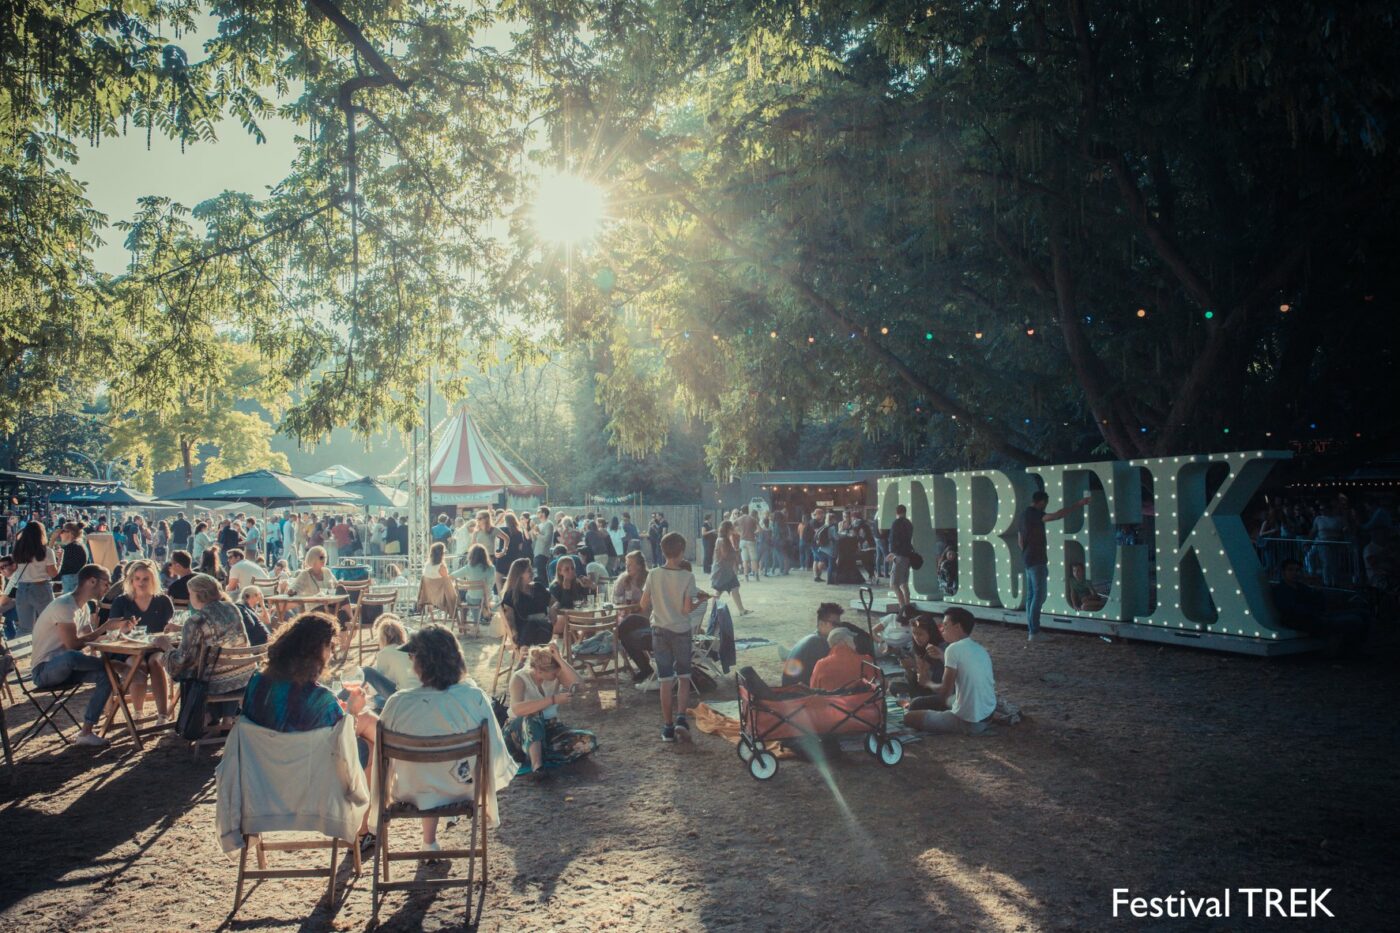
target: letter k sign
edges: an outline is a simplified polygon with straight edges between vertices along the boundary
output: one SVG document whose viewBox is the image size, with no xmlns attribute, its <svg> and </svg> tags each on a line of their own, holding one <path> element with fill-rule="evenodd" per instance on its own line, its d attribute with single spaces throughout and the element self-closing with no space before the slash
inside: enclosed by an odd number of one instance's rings
<svg viewBox="0 0 1400 933">
<path fill-rule="evenodd" d="M 1156 605 L 1151 615 L 1138 620 L 1149 624 L 1260 638 L 1277 638 L 1279 626 L 1266 591 L 1265 576 L 1240 515 L 1277 460 L 1288 458 L 1287 452 L 1261 452 L 1134 460 L 1131 465 L 1146 469 L 1152 476 L 1156 517 Z M 1207 499 L 1208 486 L 1219 479 L 1219 488 Z M 1228 473 L 1220 479 L 1221 468 L 1228 468 Z"/>
</svg>

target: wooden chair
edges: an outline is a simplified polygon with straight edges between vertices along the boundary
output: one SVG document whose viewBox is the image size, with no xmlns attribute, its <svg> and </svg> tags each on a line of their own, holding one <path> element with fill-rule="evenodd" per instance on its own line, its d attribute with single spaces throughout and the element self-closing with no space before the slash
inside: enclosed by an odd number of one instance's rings
<svg viewBox="0 0 1400 933">
<path fill-rule="evenodd" d="M 364 663 L 364 626 L 359 624 L 365 607 L 378 607 L 381 615 L 387 612 L 392 612 L 398 599 L 398 591 L 392 588 L 384 589 L 367 588 L 360 596 L 356 606 L 356 614 L 358 650 L 358 662 L 362 667 Z"/>
<path fill-rule="evenodd" d="M 486 583 L 481 581 L 456 581 L 456 587 L 459 596 L 457 617 L 460 633 L 464 635 L 470 634 L 474 636 L 480 634 L 480 621 L 489 610 L 489 593 Z M 479 594 L 480 600 L 475 604 L 467 598 L 467 594 Z M 475 611 L 475 621 L 469 618 Z M 473 631 L 468 633 L 469 626 Z"/>
<path fill-rule="evenodd" d="M 269 595 L 275 594 L 280 581 L 275 578 L 255 578 L 251 581 L 251 585 L 260 589 L 263 593 L 265 597 Z"/>
<path fill-rule="evenodd" d="M 220 672 L 244 666 L 251 662 L 257 670 L 261 670 L 266 660 L 267 644 L 256 646 L 231 647 L 205 646 L 200 661 L 199 670 L 204 678 L 218 677 Z M 228 733 L 216 724 L 211 731 L 190 743 L 193 755 L 197 758 L 201 747 L 222 746 L 226 741 Z M 241 702 L 245 691 L 241 688 L 236 691 L 220 694 L 209 694 L 206 703 Z"/>
<path fill-rule="evenodd" d="M 414 609 L 423 614 L 425 624 L 437 621 L 450 625 L 458 611 L 457 589 L 453 580 L 440 578 L 421 578 Z"/>
<path fill-rule="evenodd" d="M 565 619 L 565 656 L 580 675 L 580 679 L 600 690 L 607 677 L 611 677 L 616 695 L 620 703 L 621 683 L 620 646 L 617 631 L 620 619 L 615 615 L 600 618 L 593 613 L 583 614 L 563 611 Z M 586 639 L 605 632 L 611 633 L 611 653 L 599 655 L 574 655 L 573 650 L 574 646 Z"/>
<path fill-rule="evenodd" d="M 387 730 L 381 721 L 377 728 L 376 752 L 378 759 L 376 779 L 377 839 L 374 857 L 371 928 L 376 924 L 382 895 L 384 891 L 467 887 L 467 927 L 473 929 L 471 891 L 476 884 L 476 868 L 479 860 L 481 891 L 483 898 L 488 879 L 486 829 L 484 824 L 490 748 L 487 724 L 463 734 L 423 737 L 407 735 Z M 411 804 L 391 801 L 389 776 L 392 762 L 441 763 L 457 762 L 473 758 L 471 799 L 423 811 Z M 464 816 L 471 822 L 470 842 L 468 848 L 444 848 L 436 852 L 420 849 L 392 852 L 390 825 L 392 820 L 432 817 Z M 452 860 L 468 859 L 467 876 L 399 881 L 391 881 L 390 870 L 392 861 Z"/>
<path fill-rule="evenodd" d="M 492 683 L 491 696 L 498 696 L 498 687 L 507 656 L 511 659 L 508 676 L 514 673 L 517 666 L 526 657 L 527 646 L 518 646 L 514 640 L 514 632 L 510 608 L 503 606 L 498 609 L 495 617 L 501 632 L 501 644 Z"/>
</svg>

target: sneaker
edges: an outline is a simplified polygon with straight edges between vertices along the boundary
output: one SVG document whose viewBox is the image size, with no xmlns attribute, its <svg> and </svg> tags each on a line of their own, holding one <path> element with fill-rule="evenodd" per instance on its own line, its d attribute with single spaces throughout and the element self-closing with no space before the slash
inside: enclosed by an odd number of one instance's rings
<svg viewBox="0 0 1400 933">
<path fill-rule="evenodd" d="M 1036 633 L 1032 632 L 1028 632 L 1027 637 L 1027 642 L 1034 642 L 1036 639 Z"/>
<path fill-rule="evenodd" d="M 638 670 L 631 673 L 632 684 L 640 689 L 641 685 L 652 679 L 656 676 L 654 672 L 644 674 Z"/>
<path fill-rule="evenodd" d="M 690 742 L 690 737 L 689 727 L 686 716 L 678 714 L 673 732 L 674 739 L 683 742 Z"/>
<path fill-rule="evenodd" d="M 753 610 L 749 609 L 745 609 L 740 612 L 740 616 L 747 616 L 752 614 Z"/>
<path fill-rule="evenodd" d="M 634 685 L 637 690 L 645 692 L 659 692 L 660 688 L 660 681 L 654 672 L 650 677 L 643 681 Z"/>
<path fill-rule="evenodd" d="M 75 745 L 94 747 L 102 747 L 110 744 L 108 740 L 92 732 L 80 732 L 73 741 Z"/>
<path fill-rule="evenodd" d="M 155 728 L 160 728 L 171 723 L 170 716 L 158 714 L 155 720 L 154 725 Z"/>
<path fill-rule="evenodd" d="M 661 730 L 661 739 L 663 742 L 674 743 L 677 738 L 676 726 L 669 724 L 664 724 Z"/>
<path fill-rule="evenodd" d="M 430 843 L 424 843 L 422 846 L 422 850 L 426 852 L 437 853 L 441 851 L 441 844 L 435 841 Z M 437 858 L 428 858 L 424 861 L 436 862 L 441 860 Z"/>
</svg>

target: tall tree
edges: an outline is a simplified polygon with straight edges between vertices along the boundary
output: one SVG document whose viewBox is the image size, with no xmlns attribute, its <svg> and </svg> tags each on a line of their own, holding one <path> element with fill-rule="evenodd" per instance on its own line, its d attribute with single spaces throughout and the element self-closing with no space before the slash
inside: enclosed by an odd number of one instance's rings
<svg viewBox="0 0 1400 933">
<path fill-rule="evenodd" d="M 286 455 L 271 450 L 272 425 L 263 415 L 264 411 L 275 418 L 290 401 L 286 381 L 249 344 L 221 341 L 206 346 L 197 373 L 172 391 L 167 405 L 145 403 L 133 408 L 114 410 L 108 421 L 108 454 L 133 464 L 133 483 L 149 491 L 156 473 L 180 469 L 186 489 L 195 484 L 195 468 L 202 466 L 204 483 L 257 468 L 288 469 Z"/>
<path fill-rule="evenodd" d="M 616 289 L 587 308 L 596 324 L 624 304 L 647 314 L 651 339 L 631 351 L 627 380 L 649 372 L 681 381 L 686 403 L 725 430 L 708 451 L 717 470 L 764 462 L 784 384 L 797 414 L 852 406 L 872 432 L 904 430 L 969 457 L 1027 461 L 1108 450 L 1120 457 L 1271 443 L 1316 424 L 1345 437 L 1391 423 L 1374 379 L 1393 380 L 1395 269 L 1379 257 L 1395 246 L 1398 159 L 1386 129 L 1400 74 L 1389 48 L 1394 12 L 1386 3 L 1257 5 L 1232 2 L 945 3 L 667 4 L 571 8 L 578 19 L 562 38 L 537 30 L 560 99 L 555 144 L 612 187 L 619 221 L 590 257 L 614 272 Z M 627 398 L 609 408 L 623 422 Z"/>
</svg>

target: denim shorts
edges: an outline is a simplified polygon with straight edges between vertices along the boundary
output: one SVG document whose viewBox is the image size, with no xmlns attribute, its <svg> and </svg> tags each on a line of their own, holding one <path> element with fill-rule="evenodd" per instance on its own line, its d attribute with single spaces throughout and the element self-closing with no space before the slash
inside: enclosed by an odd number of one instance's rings
<svg viewBox="0 0 1400 933">
<path fill-rule="evenodd" d="M 692 632 L 673 632 L 653 625 L 652 632 L 652 653 L 659 680 L 666 681 L 674 679 L 678 676 L 689 676 L 691 672 Z"/>
</svg>

